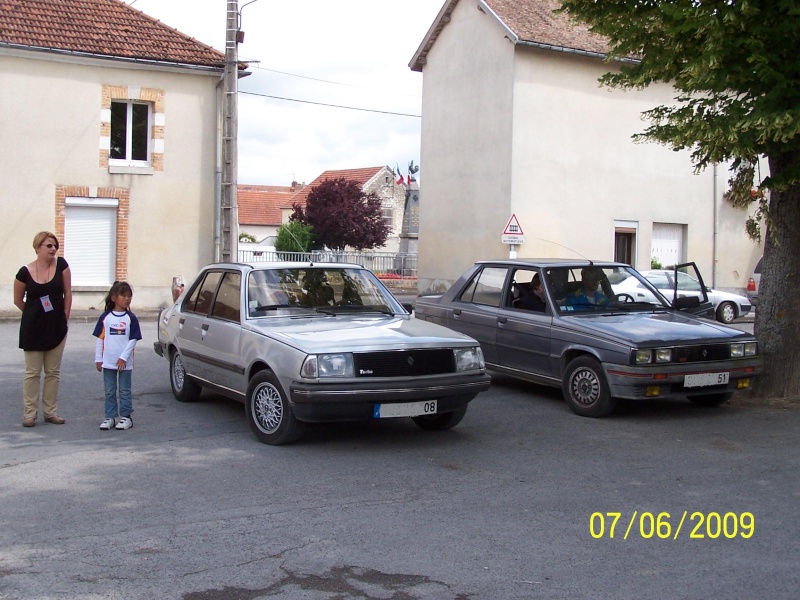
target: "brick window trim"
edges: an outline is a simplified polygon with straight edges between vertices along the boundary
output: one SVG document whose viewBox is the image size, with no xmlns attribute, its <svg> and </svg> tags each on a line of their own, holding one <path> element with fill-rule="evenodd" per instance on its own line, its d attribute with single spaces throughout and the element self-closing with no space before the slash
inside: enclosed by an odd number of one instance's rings
<svg viewBox="0 0 800 600">
<path fill-rule="evenodd" d="M 65 238 L 66 212 L 66 197 L 96 198 L 106 198 L 118 200 L 117 214 L 115 279 L 119 281 L 127 280 L 128 270 L 129 207 L 130 195 L 130 190 L 126 188 L 109 187 L 105 188 L 94 188 L 87 186 L 63 185 L 57 185 L 55 199 L 55 233 L 62 242 L 62 256 L 66 242 Z"/>
<path fill-rule="evenodd" d="M 154 147 L 150 154 L 152 171 L 162 172 L 164 168 L 164 155 L 163 151 L 165 111 L 165 91 L 161 89 L 130 86 L 119 86 L 103 84 L 101 94 L 101 114 L 99 166 L 105 169 L 109 168 L 111 126 L 110 119 L 111 102 L 117 100 L 124 101 L 137 100 L 151 103 L 153 107 L 153 123 L 151 127 L 151 140 Z"/>
</svg>

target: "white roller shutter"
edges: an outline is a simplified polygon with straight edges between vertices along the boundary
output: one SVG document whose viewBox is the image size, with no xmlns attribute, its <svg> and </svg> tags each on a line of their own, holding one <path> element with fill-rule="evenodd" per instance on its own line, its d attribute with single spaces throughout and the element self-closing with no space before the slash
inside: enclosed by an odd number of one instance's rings
<svg viewBox="0 0 800 600">
<path fill-rule="evenodd" d="M 115 280 L 116 246 L 116 224 L 117 208 L 104 206 L 82 206 L 68 205 L 66 209 L 65 228 L 65 257 L 69 264 L 72 274 L 72 285 L 77 286 L 97 286 L 110 287 Z"/>
<path fill-rule="evenodd" d="M 657 258 L 664 267 L 674 265 L 683 262 L 683 250 L 685 225 L 681 224 L 663 223 L 653 223 L 652 246 L 651 256 Z"/>
</svg>

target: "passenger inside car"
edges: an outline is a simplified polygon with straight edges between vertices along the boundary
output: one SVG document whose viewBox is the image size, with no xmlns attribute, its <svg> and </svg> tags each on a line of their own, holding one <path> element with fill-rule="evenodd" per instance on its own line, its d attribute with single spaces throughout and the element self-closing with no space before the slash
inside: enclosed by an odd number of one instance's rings
<svg viewBox="0 0 800 600">
<path fill-rule="evenodd" d="M 546 308 L 544 287 L 539 274 L 535 273 L 529 282 L 516 282 L 515 285 L 516 290 L 513 305 L 516 308 L 540 312 L 545 312 Z M 520 271 L 514 276 L 520 277 Z"/>
</svg>

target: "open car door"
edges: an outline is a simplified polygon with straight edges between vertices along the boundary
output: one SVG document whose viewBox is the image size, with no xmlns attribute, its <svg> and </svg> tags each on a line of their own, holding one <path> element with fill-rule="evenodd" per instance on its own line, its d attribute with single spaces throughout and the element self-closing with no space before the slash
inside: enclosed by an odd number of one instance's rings
<svg viewBox="0 0 800 600">
<path fill-rule="evenodd" d="M 713 303 L 709 300 L 704 282 L 698 268 L 694 262 L 675 265 L 670 276 L 673 294 L 671 300 L 673 307 L 684 312 L 711 319 L 715 319 Z"/>
</svg>

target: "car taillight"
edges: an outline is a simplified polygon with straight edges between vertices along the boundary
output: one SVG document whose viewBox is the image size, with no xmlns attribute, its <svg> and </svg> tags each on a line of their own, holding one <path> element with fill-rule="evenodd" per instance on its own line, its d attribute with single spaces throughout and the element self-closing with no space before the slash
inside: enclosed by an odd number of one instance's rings
<svg viewBox="0 0 800 600">
<path fill-rule="evenodd" d="M 756 291 L 756 286 L 755 282 L 753 278 L 749 278 L 749 280 L 747 286 L 747 291 L 754 292 Z"/>
</svg>

